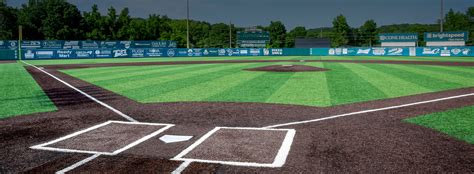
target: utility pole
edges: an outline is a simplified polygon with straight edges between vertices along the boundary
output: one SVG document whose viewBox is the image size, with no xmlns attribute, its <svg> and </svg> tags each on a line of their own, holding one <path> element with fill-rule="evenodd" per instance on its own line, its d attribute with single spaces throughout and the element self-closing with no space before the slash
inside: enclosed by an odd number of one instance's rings
<svg viewBox="0 0 474 174">
<path fill-rule="evenodd" d="M 444 30 L 444 25 L 443 27 L 444 23 L 444 0 L 441 0 L 441 9 L 440 16 L 441 14 L 440 19 L 440 32 L 443 32 Z"/>
<path fill-rule="evenodd" d="M 229 41 L 229 48 L 232 48 L 232 21 L 230 21 L 229 28 L 229 36 L 230 34 Z"/>
<path fill-rule="evenodd" d="M 187 47 L 189 50 L 190 46 L 190 38 L 189 23 L 189 0 L 187 0 Z"/>
</svg>

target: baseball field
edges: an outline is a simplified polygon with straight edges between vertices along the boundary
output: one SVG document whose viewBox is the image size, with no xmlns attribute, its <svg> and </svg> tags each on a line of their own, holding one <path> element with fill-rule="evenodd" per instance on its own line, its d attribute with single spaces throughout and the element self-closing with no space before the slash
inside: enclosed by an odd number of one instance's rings
<svg viewBox="0 0 474 174">
<path fill-rule="evenodd" d="M 474 171 L 474 57 L 303 57 L 288 57 L 239 57 L 99 59 L 8 61 L 0 61 L 0 159 L 0 173 L 36 173 L 40 172 L 105 173 L 197 173 L 310 173 L 359 172 L 363 173 L 386 172 L 442 172 L 469 173 Z"/>
</svg>

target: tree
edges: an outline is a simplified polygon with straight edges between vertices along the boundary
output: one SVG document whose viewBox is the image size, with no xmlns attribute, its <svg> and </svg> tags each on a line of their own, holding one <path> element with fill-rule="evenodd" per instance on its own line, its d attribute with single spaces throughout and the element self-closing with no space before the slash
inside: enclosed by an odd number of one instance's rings
<svg viewBox="0 0 474 174">
<path fill-rule="evenodd" d="M 84 20 L 87 27 L 86 28 L 86 39 L 97 40 L 105 40 L 107 37 L 106 30 L 104 25 L 105 23 L 105 19 L 101 15 L 96 4 L 95 3 L 92 7 L 92 11 L 90 12 L 85 12 L 84 15 Z"/>
<path fill-rule="evenodd" d="M 451 10 L 447 13 L 446 18 L 445 27 L 447 31 L 465 31 L 469 30 L 469 26 L 470 26 L 468 15 L 464 14 L 460 12 L 454 12 L 453 9 L 449 9 Z"/>
<path fill-rule="evenodd" d="M 267 30 L 270 34 L 270 47 L 275 48 L 280 48 L 285 46 L 286 33 L 286 29 L 284 25 L 281 21 L 271 21 L 270 25 L 267 28 Z"/>
<path fill-rule="evenodd" d="M 107 28 L 107 40 L 117 40 L 118 36 L 117 35 L 118 30 L 117 25 L 117 17 L 118 19 L 115 8 L 112 5 L 108 10 L 108 12 L 105 23 Z"/>
<path fill-rule="evenodd" d="M 286 43 L 286 47 L 294 47 L 295 45 L 295 39 L 298 38 L 305 38 L 307 34 L 307 31 L 305 27 L 299 26 L 292 30 L 287 34 Z"/>
<path fill-rule="evenodd" d="M 129 39 L 128 29 L 131 19 L 130 15 L 129 14 L 129 10 L 128 8 L 124 8 L 120 13 L 117 21 L 116 28 L 118 29 L 116 37 L 119 40 L 125 40 Z"/>
<path fill-rule="evenodd" d="M 342 14 L 338 16 L 333 20 L 333 27 L 332 42 L 332 46 L 334 47 L 338 47 L 346 45 L 349 41 L 348 39 L 348 35 L 350 31 L 350 29 L 349 25 L 348 25 L 345 17 Z"/>
<path fill-rule="evenodd" d="M 0 2 L 0 40 L 6 40 L 14 38 L 17 34 L 17 13 L 18 13 L 16 9 L 9 7 L 4 2 Z"/>
<path fill-rule="evenodd" d="M 368 20 L 361 26 L 359 30 L 362 43 L 369 46 L 372 46 L 375 42 L 377 34 L 377 25 L 375 21 L 373 20 Z"/>
</svg>

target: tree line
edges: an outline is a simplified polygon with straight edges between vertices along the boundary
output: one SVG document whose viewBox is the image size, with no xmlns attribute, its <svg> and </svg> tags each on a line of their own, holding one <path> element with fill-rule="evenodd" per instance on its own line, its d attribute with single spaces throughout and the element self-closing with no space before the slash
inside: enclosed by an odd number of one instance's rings
<svg viewBox="0 0 474 174">
<path fill-rule="evenodd" d="M 128 7 L 118 11 L 113 7 L 108 8 L 107 14 L 103 15 L 99 12 L 97 5 L 93 5 L 90 11 L 82 13 L 76 6 L 64 0 L 30 0 L 18 8 L 10 7 L 4 1 L 0 1 L 0 40 L 18 39 L 18 26 L 22 25 L 23 33 L 23 39 L 28 40 L 176 40 L 179 47 L 186 47 L 186 33 L 187 29 L 186 20 L 180 19 L 172 19 L 164 15 L 152 14 L 145 18 L 138 18 L 130 16 Z M 288 31 L 282 21 L 271 21 L 268 26 L 257 26 L 257 28 L 270 32 L 270 42 L 269 47 L 294 47 L 295 38 L 327 38 L 331 39 L 332 46 L 368 46 L 377 44 L 377 33 L 412 32 L 420 33 L 420 39 L 423 32 L 430 32 L 439 31 L 439 25 L 433 24 L 406 24 L 382 26 L 378 27 L 374 20 L 368 20 L 359 28 L 349 27 L 345 16 L 339 15 L 333 21 L 333 27 L 309 29 L 300 26 Z M 244 28 L 222 23 L 211 24 L 207 22 L 190 20 L 190 43 L 192 47 L 220 47 L 224 48 L 229 47 L 230 29 L 232 29 L 232 42 L 235 48 L 236 38 L 236 32 L 245 30 Z M 446 31 L 470 31 L 472 37 L 474 32 L 474 7 L 470 7 L 466 12 L 457 12 L 450 10 L 446 15 L 445 27 Z"/>
</svg>

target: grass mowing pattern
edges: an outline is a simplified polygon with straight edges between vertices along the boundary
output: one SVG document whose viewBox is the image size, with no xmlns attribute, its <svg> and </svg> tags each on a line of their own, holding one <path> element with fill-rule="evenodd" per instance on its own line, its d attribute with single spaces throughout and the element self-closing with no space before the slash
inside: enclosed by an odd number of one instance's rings
<svg viewBox="0 0 474 174">
<path fill-rule="evenodd" d="M 313 106 L 329 106 L 397 97 L 474 86 L 474 68 L 467 67 L 446 67 L 419 65 L 358 64 L 344 63 L 299 62 L 294 64 L 302 64 L 330 69 L 330 71 L 320 72 L 287 73 L 269 72 L 254 72 L 246 71 L 242 69 L 286 63 L 255 63 L 233 64 L 183 65 L 150 66 L 134 67 L 113 67 L 67 70 L 63 72 L 128 97 L 134 100 L 145 103 L 166 102 L 204 101 L 227 102 L 255 102 L 289 104 Z"/>
<path fill-rule="evenodd" d="M 474 57 L 414 57 L 392 56 L 276 56 L 248 57 L 242 56 L 244 57 L 179 57 L 169 58 L 165 57 L 159 58 L 117 58 L 109 59 L 111 58 L 101 59 L 80 59 L 58 60 L 27 60 L 28 63 L 35 65 L 44 65 L 67 64 L 86 64 L 109 63 L 117 63 L 140 62 L 152 62 L 185 61 L 197 61 L 230 60 L 389 60 L 387 61 L 394 60 L 417 61 L 444 61 L 467 62 L 474 62 Z"/>
<path fill-rule="evenodd" d="M 469 107 L 461 108 L 448 111 L 430 114 L 413 118 L 405 119 L 405 121 L 411 123 L 436 130 L 457 138 L 472 144 L 474 144 L 474 105 Z"/>
<path fill-rule="evenodd" d="M 10 63 L 6 64 L 0 64 L 0 78 L 1 76 L 0 85 L 0 119 L 2 119 L 18 115 L 32 114 L 32 113 L 53 111 L 57 109 L 55 106 L 45 94 L 28 72 L 24 69 L 22 65 L 18 63 Z"/>
</svg>

